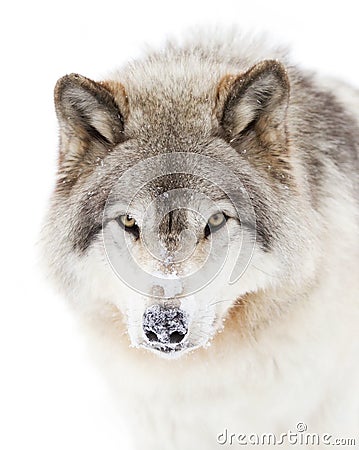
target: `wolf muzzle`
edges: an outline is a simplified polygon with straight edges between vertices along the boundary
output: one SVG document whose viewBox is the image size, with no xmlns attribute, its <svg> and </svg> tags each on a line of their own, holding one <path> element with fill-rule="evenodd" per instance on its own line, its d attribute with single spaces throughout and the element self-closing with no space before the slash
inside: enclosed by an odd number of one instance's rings
<svg viewBox="0 0 359 450">
<path fill-rule="evenodd" d="M 188 317 L 185 311 L 178 308 L 167 308 L 156 304 L 147 308 L 143 316 L 143 329 L 147 339 L 151 345 L 155 345 L 159 350 L 166 351 L 173 349 L 178 344 L 182 342 L 186 336 L 188 331 Z"/>
</svg>

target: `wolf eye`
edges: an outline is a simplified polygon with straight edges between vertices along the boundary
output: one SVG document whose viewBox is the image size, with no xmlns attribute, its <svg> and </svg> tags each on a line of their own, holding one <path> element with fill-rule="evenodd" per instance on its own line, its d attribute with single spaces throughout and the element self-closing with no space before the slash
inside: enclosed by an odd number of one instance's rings
<svg viewBox="0 0 359 450">
<path fill-rule="evenodd" d="M 122 223 L 125 227 L 130 228 L 136 225 L 136 223 L 135 219 L 128 215 L 121 215 L 119 218 Z"/>
<path fill-rule="evenodd" d="M 131 233 L 137 238 L 139 237 L 139 228 L 134 218 L 128 215 L 122 215 L 117 218 L 118 222 L 122 228 Z"/>
<path fill-rule="evenodd" d="M 205 235 L 206 237 L 210 234 L 220 229 L 226 222 L 228 218 L 225 214 L 224 214 L 220 212 L 212 215 L 209 219 L 205 228 Z"/>
</svg>

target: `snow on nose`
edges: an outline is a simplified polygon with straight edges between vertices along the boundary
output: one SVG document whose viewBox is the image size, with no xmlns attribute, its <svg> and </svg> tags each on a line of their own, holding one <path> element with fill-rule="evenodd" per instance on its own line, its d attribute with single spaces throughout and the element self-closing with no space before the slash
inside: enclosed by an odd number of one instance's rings
<svg viewBox="0 0 359 450">
<path fill-rule="evenodd" d="M 150 342 L 164 344 L 174 344 L 182 342 L 188 331 L 188 317 L 185 311 L 178 308 L 167 308 L 156 304 L 147 308 L 143 317 L 143 329 L 146 336 Z"/>
</svg>

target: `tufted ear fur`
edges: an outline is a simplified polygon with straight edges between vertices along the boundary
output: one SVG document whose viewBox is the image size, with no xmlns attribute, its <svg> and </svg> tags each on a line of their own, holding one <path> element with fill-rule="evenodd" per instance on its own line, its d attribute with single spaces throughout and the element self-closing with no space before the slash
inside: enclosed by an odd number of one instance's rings
<svg viewBox="0 0 359 450">
<path fill-rule="evenodd" d="M 257 64 L 243 74 L 236 76 L 227 75 L 222 80 L 218 88 L 217 105 L 217 117 L 220 125 L 228 140 L 234 140 L 248 130 L 253 129 L 259 134 L 266 133 L 271 129 L 281 130 L 284 126 L 286 110 L 289 96 L 289 81 L 284 66 L 276 60 L 266 60 Z"/>
<path fill-rule="evenodd" d="M 92 170 L 95 162 L 102 158 L 110 150 L 124 139 L 125 97 L 123 87 L 117 82 L 115 87 L 110 83 L 103 82 L 99 83 L 77 74 L 71 74 L 63 77 L 57 82 L 55 89 L 55 106 L 60 128 L 60 172 L 69 180 L 75 181 L 81 174 L 85 174 Z M 122 98 L 123 102 L 119 107 L 118 98 Z M 121 106 L 124 111 L 119 110 Z"/>
<path fill-rule="evenodd" d="M 120 141 L 123 130 L 123 118 L 115 101 L 108 90 L 101 83 L 97 83 L 89 79 L 77 74 L 72 74 L 65 76 L 58 81 L 55 88 L 55 105 L 60 124 L 66 131 L 71 130 L 86 139 L 92 139 L 97 140 L 105 144 L 114 145 Z"/>
</svg>

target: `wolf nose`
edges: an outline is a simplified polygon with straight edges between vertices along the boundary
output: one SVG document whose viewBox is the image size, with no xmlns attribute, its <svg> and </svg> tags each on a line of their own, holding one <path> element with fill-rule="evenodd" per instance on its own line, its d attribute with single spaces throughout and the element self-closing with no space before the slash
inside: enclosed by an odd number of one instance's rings
<svg viewBox="0 0 359 450">
<path fill-rule="evenodd" d="M 166 308 L 156 304 L 146 309 L 143 318 L 143 326 L 144 332 L 148 340 L 155 343 L 168 344 L 173 344 L 182 342 L 188 331 L 188 321 L 186 313 L 182 310 L 178 308 Z"/>
</svg>

